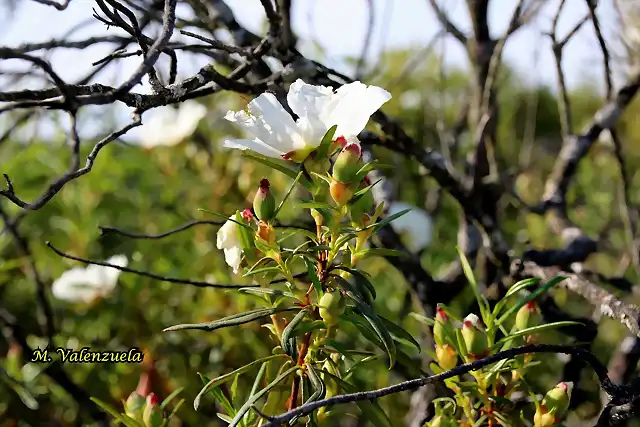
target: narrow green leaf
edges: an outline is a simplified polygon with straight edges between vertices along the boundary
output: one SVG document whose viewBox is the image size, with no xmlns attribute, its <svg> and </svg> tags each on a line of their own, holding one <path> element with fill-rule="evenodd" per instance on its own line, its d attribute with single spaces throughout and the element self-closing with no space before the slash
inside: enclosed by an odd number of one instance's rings
<svg viewBox="0 0 640 427">
<path fill-rule="evenodd" d="M 247 411 L 261 398 L 282 381 L 295 372 L 299 369 L 297 366 L 293 366 L 277 377 L 269 384 L 264 388 L 255 394 L 249 399 L 245 403 L 238 411 L 234 418 L 230 421 L 229 427 L 236 427 Z"/>
<path fill-rule="evenodd" d="M 584 325 L 583 323 L 572 321 L 560 321 L 536 326 L 524 329 L 513 333 L 503 338 L 494 344 L 493 348 L 495 349 L 499 348 L 506 343 L 511 341 L 519 337 L 539 333 L 545 331 L 559 328 L 569 326 L 580 325 Z"/>
<path fill-rule="evenodd" d="M 253 231 L 253 229 L 247 224 L 243 222 L 237 221 L 237 220 L 230 217 L 231 216 L 226 216 L 212 211 L 206 210 L 208 209 L 199 208 L 198 210 L 212 215 L 222 219 L 222 220 L 226 221 L 230 221 L 244 228 L 246 228 Z"/>
<path fill-rule="evenodd" d="M 310 259 L 304 258 L 305 263 L 307 268 L 307 274 L 311 280 L 319 302 L 324 293 L 322 289 L 322 286 L 316 273 L 315 265 Z"/>
<path fill-rule="evenodd" d="M 260 383 L 264 377 L 266 373 L 268 362 L 264 362 L 261 367 L 255 379 L 253 384 L 248 398 L 250 398 L 256 394 L 260 387 Z M 251 413 L 252 412 L 248 411 L 243 418 L 243 425 L 250 425 L 251 423 L 250 418 L 253 418 Z"/>
<path fill-rule="evenodd" d="M 562 276 L 558 276 L 537 289 L 529 295 L 523 299 L 517 304 L 511 307 L 497 320 L 496 325 L 500 325 L 512 314 L 516 312 L 530 301 L 535 299 L 542 294 L 548 291 L 552 287 L 566 279 L 566 277 Z"/>
<path fill-rule="evenodd" d="M 210 380 L 203 387 L 194 400 L 194 408 L 197 412 L 202 396 L 209 390 L 213 388 L 218 387 L 234 378 L 234 376 L 243 374 L 259 364 L 278 358 L 286 358 L 287 356 L 283 354 L 276 354 L 259 359 L 248 364 L 229 373 Z"/>
<path fill-rule="evenodd" d="M 389 331 L 392 337 L 407 341 L 412 345 L 419 351 L 421 351 L 421 347 L 419 343 L 414 339 L 410 333 L 405 330 L 400 326 L 390 320 L 378 315 L 378 316 L 383 322 L 385 326 Z"/>
<path fill-rule="evenodd" d="M 176 404 L 174 408 L 164 421 L 164 422 L 163 426 L 166 427 L 182 405 L 184 404 L 185 400 L 183 397 L 177 404 Z"/>
<path fill-rule="evenodd" d="M 307 313 L 307 309 L 305 308 L 298 313 L 294 317 L 285 328 L 282 333 L 281 340 L 281 344 L 282 348 L 288 356 L 293 356 L 293 348 L 290 347 L 291 337 L 292 339 L 292 334 L 301 321 L 303 320 Z M 293 346 L 295 349 L 295 339 L 291 341 L 293 341 Z"/>
<path fill-rule="evenodd" d="M 358 252 L 353 256 L 363 259 L 367 257 L 373 256 L 386 257 L 398 257 L 407 256 L 407 253 L 399 250 L 384 248 L 368 248 L 370 249 L 365 249 Z"/>
<path fill-rule="evenodd" d="M 196 324 L 184 324 L 172 326 L 164 329 L 163 332 L 191 329 L 211 331 L 227 327 L 235 326 L 247 323 L 281 312 L 297 310 L 299 308 L 293 307 L 283 308 L 260 309 L 233 315 L 211 322 Z"/>
<path fill-rule="evenodd" d="M 432 327 L 435 325 L 435 321 L 432 319 L 417 313 L 411 312 L 409 315 L 420 322 Z"/>
<path fill-rule="evenodd" d="M 266 288 L 239 288 L 238 291 L 244 293 L 258 295 L 268 295 L 278 297 L 285 297 L 289 298 L 298 299 L 293 293 L 286 291 L 274 289 Z"/>
<path fill-rule="evenodd" d="M 350 201 L 351 204 L 355 203 L 367 193 L 370 192 L 375 185 L 382 181 L 382 179 L 379 179 L 379 180 L 354 193 Z"/>
<path fill-rule="evenodd" d="M 492 313 L 493 317 L 497 318 L 506 305 L 509 299 L 509 297 L 515 295 L 522 290 L 530 286 L 536 285 L 540 280 L 537 278 L 530 278 L 518 282 L 511 287 L 507 292 L 503 298 L 496 304 Z"/>
<path fill-rule="evenodd" d="M 347 290 L 346 295 L 354 301 L 359 312 L 369 323 L 384 346 L 389 357 L 390 363 L 390 369 L 394 366 L 396 359 L 396 346 L 391 336 L 384 323 L 377 315 L 370 306 L 354 293 Z"/>
<path fill-rule="evenodd" d="M 171 393 L 160 405 L 161 409 L 163 409 L 179 394 L 184 390 L 184 387 L 180 387 Z"/>
<path fill-rule="evenodd" d="M 219 387 L 211 388 L 211 393 L 216 401 L 217 401 L 230 416 L 234 416 L 237 412 L 235 408 L 232 403 L 228 399 L 221 389 Z M 195 407 L 195 401 L 194 404 Z"/>
<path fill-rule="evenodd" d="M 410 209 L 406 209 L 395 214 L 388 216 L 384 219 L 376 223 L 363 228 L 358 231 L 362 231 L 367 230 L 373 228 L 374 233 L 375 232 L 387 225 L 396 219 L 404 215 L 410 211 L 412 210 Z"/>
<path fill-rule="evenodd" d="M 249 277 L 253 275 L 264 273 L 274 272 L 278 273 L 282 272 L 279 266 L 271 266 L 269 267 L 258 268 L 247 272 L 241 277 Z"/>
<path fill-rule="evenodd" d="M 474 276 L 473 270 L 470 265 L 466 256 L 460 247 L 455 247 L 459 255 L 463 271 L 468 281 L 471 286 L 475 296 L 481 312 L 483 322 L 487 327 L 491 327 L 492 322 L 492 318 L 490 318 L 490 314 L 488 305 L 485 300 L 484 300 L 480 291 L 479 286 Z"/>
<path fill-rule="evenodd" d="M 284 205 L 286 201 L 292 193 L 295 187 L 298 183 L 304 172 L 301 170 L 296 177 L 281 201 L 273 215 L 273 219 L 275 220 L 276 219 L 278 214 Z"/>
<path fill-rule="evenodd" d="M 264 157 L 250 152 L 245 150 L 245 156 L 250 157 L 251 159 L 263 164 L 284 174 L 288 176 L 292 179 L 295 179 L 298 174 L 298 171 L 290 167 L 286 162 Z M 306 179 L 301 182 L 306 188 L 311 188 L 311 184 Z"/>
<path fill-rule="evenodd" d="M 329 129 L 323 137 L 320 144 L 316 150 L 317 152 L 317 157 L 321 159 L 327 157 L 329 151 L 331 147 L 331 143 L 333 142 L 336 129 L 338 128 L 336 124 Z"/>
<path fill-rule="evenodd" d="M 120 412 L 105 402 L 97 398 L 91 397 L 90 400 L 97 404 L 103 410 L 108 413 L 116 419 L 124 424 L 128 427 L 140 427 L 139 423 L 127 416 L 119 413 Z"/>
<path fill-rule="evenodd" d="M 336 211 L 336 208 L 327 203 L 314 201 L 306 201 L 298 203 L 294 206 L 298 209 L 326 209 L 330 211 Z"/>
<path fill-rule="evenodd" d="M 340 265 L 339 265 L 334 268 L 336 269 L 345 271 L 353 275 L 357 283 L 362 285 L 367 288 L 368 291 L 371 295 L 374 300 L 377 297 L 375 288 L 366 275 L 362 272 L 356 269 L 354 269 Z"/>
<path fill-rule="evenodd" d="M 331 178 L 325 175 L 320 174 L 315 172 L 311 172 L 311 176 L 312 175 L 324 181 L 328 184 L 331 184 Z"/>
</svg>

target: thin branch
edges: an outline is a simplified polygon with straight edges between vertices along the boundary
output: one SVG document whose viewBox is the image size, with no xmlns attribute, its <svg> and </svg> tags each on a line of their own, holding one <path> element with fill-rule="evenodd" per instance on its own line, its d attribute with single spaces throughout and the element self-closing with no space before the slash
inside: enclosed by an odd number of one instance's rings
<svg viewBox="0 0 640 427">
<path fill-rule="evenodd" d="M 438 3 L 437 0 L 428 0 L 437 18 L 446 31 L 464 45 L 466 45 L 468 40 L 464 33 L 457 28 L 449 19 L 447 15 Z"/>
<path fill-rule="evenodd" d="M 165 282 L 174 283 L 186 284 L 204 288 L 235 289 L 245 287 L 256 287 L 259 285 L 243 285 L 221 284 L 216 284 L 212 283 L 164 276 L 149 272 L 124 267 L 101 261 L 96 261 L 67 254 L 56 248 L 49 242 L 44 243 L 58 255 L 65 258 L 91 265 L 96 265 L 115 268 L 121 271 L 131 273 Z"/>
<path fill-rule="evenodd" d="M 573 354 L 581 356 L 593 369 L 597 375 L 604 391 L 611 395 L 615 395 L 619 393 L 620 388 L 613 385 L 607 374 L 607 368 L 589 351 L 576 346 L 550 345 L 530 345 L 506 350 L 473 362 L 464 364 L 445 372 L 425 378 L 414 379 L 391 386 L 367 392 L 358 392 L 336 396 L 305 404 L 284 414 L 275 417 L 263 427 L 272 427 L 281 426 L 293 418 L 309 414 L 315 410 L 324 406 L 377 399 L 389 395 L 409 390 L 413 390 L 433 383 L 438 382 L 479 369 L 505 359 L 510 359 L 522 354 L 539 353 Z"/>
</svg>

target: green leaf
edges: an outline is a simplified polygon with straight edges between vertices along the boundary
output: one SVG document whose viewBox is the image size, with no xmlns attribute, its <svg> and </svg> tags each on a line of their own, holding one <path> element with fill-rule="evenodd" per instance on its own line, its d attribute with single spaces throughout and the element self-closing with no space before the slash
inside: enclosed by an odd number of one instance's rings
<svg viewBox="0 0 640 427">
<path fill-rule="evenodd" d="M 268 295 L 278 297 L 285 297 L 289 298 L 298 299 L 293 293 L 286 291 L 274 289 L 266 288 L 239 288 L 237 291 L 249 294 L 260 295 Z"/>
<path fill-rule="evenodd" d="M 184 387 L 180 387 L 174 391 L 161 403 L 160 408 L 163 409 L 169 404 L 171 400 L 172 400 L 179 394 L 184 390 Z"/>
<path fill-rule="evenodd" d="M 267 366 L 269 362 L 264 362 L 261 367 L 255 379 L 250 392 L 249 397 L 250 398 L 256 394 L 260 387 L 260 383 L 264 377 L 266 373 Z M 252 413 L 248 411 L 243 418 L 243 425 L 247 425 L 252 424 L 250 420 Z"/>
<path fill-rule="evenodd" d="M 320 144 L 317 149 L 317 157 L 322 159 L 327 156 L 334 138 L 335 132 L 337 128 L 336 124 L 329 129 L 323 137 Z"/>
<path fill-rule="evenodd" d="M 248 371 L 257 365 L 277 358 L 286 358 L 286 354 L 276 354 L 259 359 L 252 362 L 227 374 L 215 378 L 208 381 L 195 398 L 194 403 L 194 408 L 197 412 L 202 396 L 209 390 L 213 388 L 218 387 L 234 378 L 236 375 L 240 375 Z"/>
<path fill-rule="evenodd" d="M 307 274 L 311 280 L 317 297 L 319 301 L 323 294 L 322 286 L 316 273 L 315 265 L 310 259 L 304 258 L 305 263 L 307 268 Z"/>
<path fill-rule="evenodd" d="M 552 287 L 566 279 L 566 277 L 562 276 L 558 276 L 539 288 L 523 299 L 517 304 L 508 309 L 501 317 L 497 320 L 496 325 L 500 325 L 512 314 L 516 312 L 530 301 L 535 299 L 542 294 L 548 291 Z"/>
<path fill-rule="evenodd" d="M 392 336 L 398 340 L 403 340 L 408 342 L 412 345 L 419 351 L 421 351 L 420 344 L 413 338 L 411 334 L 395 323 L 381 316 L 378 316 L 383 322 L 385 326 L 389 331 Z"/>
<path fill-rule="evenodd" d="M 251 159 L 263 164 L 284 174 L 288 176 L 292 179 L 297 179 L 298 171 L 290 167 L 287 162 L 264 157 L 245 150 L 245 156 L 250 157 Z M 311 184 L 306 179 L 301 182 L 306 188 L 311 188 Z"/>
<path fill-rule="evenodd" d="M 273 215 L 273 220 L 275 220 L 278 214 L 284 205 L 286 201 L 292 193 L 295 187 L 300 179 L 303 175 L 304 172 L 301 170 L 298 174 L 289 188 L 287 192 L 278 206 L 276 210 Z"/>
<path fill-rule="evenodd" d="M 249 399 L 245 403 L 238 411 L 234 418 L 230 421 L 229 427 L 236 427 L 242 419 L 247 411 L 261 398 L 282 381 L 295 372 L 299 369 L 297 366 L 293 366 L 277 377 L 269 384 L 264 388 L 255 394 Z"/>
<path fill-rule="evenodd" d="M 325 209 L 336 212 L 336 208 L 327 203 L 322 202 L 310 201 L 305 201 L 303 202 L 298 203 L 294 206 L 298 209 Z"/>
<path fill-rule="evenodd" d="M 420 322 L 432 327 L 435 325 L 435 321 L 432 319 L 417 313 L 411 312 L 409 315 Z"/>
<path fill-rule="evenodd" d="M 124 424 L 128 427 L 140 427 L 139 423 L 130 417 L 119 413 L 120 412 L 108 404 L 97 398 L 91 397 L 90 400 L 94 402 L 106 412 L 108 413 L 116 419 Z"/>
<path fill-rule="evenodd" d="M 174 408 L 164 421 L 162 427 L 166 427 L 182 405 L 183 405 L 185 401 L 184 397 L 176 404 Z"/>
<path fill-rule="evenodd" d="M 278 266 L 271 266 L 269 267 L 265 267 L 252 270 L 249 271 L 245 273 L 242 277 L 249 277 L 253 275 L 264 273 L 275 272 L 280 273 L 282 269 Z"/>
<path fill-rule="evenodd" d="M 377 297 L 375 288 L 366 275 L 362 272 L 358 270 L 350 268 L 345 266 L 340 265 L 335 267 L 335 269 L 342 270 L 347 272 L 353 275 L 356 281 L 356 283 L 359 287 L 362 286 L 366 287 L 373 300 Z"/>
<path fill-rule="evenodd" d="M 377 315 L 370 306 L 354 293 L 347 290 L 346 295 L 354 301 L 359 312 L 369 323 L 375 332 L 377 336 L 382 342 L 389 357 L 390 363 L 390 369 L 394 366 L 396 359 L 396 346 L 389 332 L 384 323 Z"/>
<path fill-rule="evenodd" d="M 288 308 L 282 308 L 260 309 L 233 315 L 211 322 L 195 324 L 184 324 L 172 326 L 163 330 L 165 332 L 189 329 L 212 331 L 223 328 L 244 324 L 269 316 L 276 313 L 297 310 L 300 308 L 294 307 L 290 307 Z"/>
<path fill-rule="evenodd" d="M 331 183 L 331 178 L 325 175 L 320 174 L 315 172 L 310 172 L 311 174 L 312 175 L 324 181 L 328 184 L 330 185 Z"/>
<path fill-rule="evenodd" d="M 407 253 L 399 250 L 383 248 L 372 248 L 368 249 L 364 249 L 353 255 L 363 259 L 367 257 L 373 256 L 386 257 L 398 257 L 407 256 Z"/>
<path fill-rule="evenodd" d="M 497 317 L 504 308 L 510 296 L 515 295 L 522 290 L 530 286 L 537 285 L 541 280 L 537 278 L 529 278 L 518 282 L 509 288 L 509 289 L 505 295 L 496 305 L 492 313 L 493 317 Z"/>
<path fill-rule="evenodd" d="M 411 209 L 406 209 L 395 214 L 388 216 L 384 219 L 376 223 L 363 228 L 358 230 L 358 231 L 362 231 L 367 230 L 372 228 L 374 232 L 378 231 L 380 229 L 390 223 L 394 220 L 402 216 L 411 211 Z"/>
<path fill-rule="evenodd" d="M 357 172 L 355 182 L 361 182 L 368 173 L 372 170 L 393 169 L 395 166 L 380 163 L 378 160 L 374 160 L 374 161 L 364 164 L 361 169 Z"/>
<path fill-rule="evenodd" d="M 572 321 L 560 321 L 536 326 L 524 329 L 516 332 L 508 336 L 503 338 L 494 344 L 493 348 L 495 349 L 499 348 L 504 344 L 511 341 L 516 338 L 528 335 L 539 333 L 545 331 L 559 328 L 567 326 L 584 325 L 583 323 Z"/>
<path fill-rule="evenodd" d="M 492 326 L 493 319 L 490 315 L 490 313 L 488 305 L 482 296 L 478 285 L 475 279 L 473 271 L 470 265 L 466 256 L 460 247 L 455 247 L 459 255 L 463 271 L 468 281 L 472 288 L 473 292 L 475 296 L 481 312 L 483 322 L 489 328 Z"/>
<path fill-rule="evenodd" d="M 298 313 L 294 317 L 285 328 L 282 333 L 281 340 L 281 344 L 282 348 L 286 354 L 293 357 L 293 351 L 295 347 L 295 339 L 293 340 L 293 349 L 290 345 L 291 343 L 292 334 L 301 321 L 302 321 L 308 312 L 306 308 L 304 308 Z"/>
<path fill-rule="evenodd" d="M 230 416 L 234 416 L 237 412 L 234 407 L 232 403 L 228 400 L 226 396 L 220 388 L 217 387 L 210 390 L 214 398 L 223 408 Z M 194 406 L 195 408 L 195 401 Z"/>
</svg>

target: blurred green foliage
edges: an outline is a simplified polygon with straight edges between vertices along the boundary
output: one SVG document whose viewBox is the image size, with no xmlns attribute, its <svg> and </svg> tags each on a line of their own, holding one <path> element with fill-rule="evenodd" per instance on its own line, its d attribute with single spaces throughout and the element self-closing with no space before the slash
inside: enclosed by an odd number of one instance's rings
<svg viewBox="0 0 640 427">
<path fill-rule="evenodd" d="M 243 283 L 226 265 L 221 251 L 216 250 L 216 226 L 200 225 L 160 240 L 133 239 L 113 234 L 101 235 L 98 224 L 148 234 L 163 232 L 193 219 L 212 219 L 198 208 L 227 214 L 250 206 L 254 191 L 267 168 L 243 157 L 240 151 L 221 148 L 224 136 L 240 137 L 236 128 L 221 119 L 227 108 L 241 109 L 247 100 L 230 92 L 202 99 L 211 110 L 191 139 L 175 147 L 159 147 L 150 151 L 117 141 L 103 149 L 89 174 L 71 182 L 42 209 L 28 213 L 20 225 L 20 232 L 29 240 L 38 269 L 48 284 L 77 263 L 59 257 L 43 244 L 48 240 L 65 252 L 99 261 L 121 252 L 130 258 L 129 267 L 169 276 L 224 283 Z M 161 330 L 170 325 L 211 320 L 254 308 L 254 297 L 230 292 L 162 282 L 123 272 L 113 295 L 89 305 L 76 305 L 52 299 L 58 331 L 57 346 L 118 350 L 135 346 L 146 349 L 155 360 L 164 384 L 154 391 L 164 397 L 177 387 L 186 387 L 182 395 L 190 403 L 201 387 L 197 372 L 213 378 L 269 354 L 273 342 L 254 324 L 218 331 L 163 334 Z M 526 85 L 523 79 L 504 66 L 499 81 L 500 110 L 498 160 L 501 169 L 514 171 L 514 184 L 524 201 L 538 201 L 561 143 L 556 94 L 553 88 Z M 467 95 L 468 72 L 455 69 L 440 70 L 438 58 L 430 57 L 410 72 L 403 71 L 412 51 L 388 52 L 377 74 L 368 82 L 387 88 L 394 97 L 382 110 L 401 121 L 408 133 L 425 146 L 439 149 L 437 120 L 451 128 Z M 606 274 L 623 274 L 634 282 L 640 278 L 624 261 L 629 246 L 621 218 L 620 172 L 610 144 L 599 142 L 582 163 L 570 191 L 570 217 L 593 237 L 606 229 L 604 250 L 590 258 L 585 266 Z M 12 177 L 19 196 L 25 200 L 37 199 L 51 179 L 65 172 L 70 154 L 62 133 L 51 140 L 9 141 L 0 145 L 0 170 Z M 45 367 L 26 363 L 21 372 L 28 391 L 38 402 L 38 408 L 30 410 L 12 387 L 0 386 L 0 419 L 22 419 L 18 425 L 38 425 L 53 418 L 66 425 L 74 425 L 78 408 L 65 392 L 39 372 Z M 19 319 L 24 330 L 33 332 L 30 345 L 37 347 L 35 285 L 26 274 L 26 263 L 9 233 L 0 234 L 0 292 L 2 304 Z M 121 364 L 83 364 L 64 366 L 71 378 L 91 395 L 116 406 L 134 390 L 144 366 Z M 416 303 L 409 309 L 403 306 L 408 289 L 401 274 L 383 259 L 368 260 L 363 268 L 375 278 L 378 312 L 402 325 L 417 338 L 426 333 L 425 327 L 404 314 L 421 310 Z M 422 256 L 424 266 L 435 276 L 457 257 L 458 206 L 444 193 L 437 208 L 434 241 Z M 505 237 L 518 252 L 529 238 L 534 247 L 557 247 L 560 239 L 548 231 L 543 218 L 523 212 L 512 199 L 504 198 L 501 217 Z M 422 206 L 437 186 L 414 161 L 376 146 L 376 155 L 394 166 L 392 179 L 402 200 Z M 637 101 L 625 112 L 620 128 L 632 183 L 632 203 L 637 204 L 640 175 L 636 174 L 640 153 L 635 147 L 640 128 L 634 120 L 640 109 Z M 592 84 L 571 91 L 576 130 L 585 125 L 604 101 Z M 604 320 L 594 348 L 605 363 L 626 331 L 613 321 Z M 556 356 L 541 356 L 543 367 L 532 368 L 531 380 L 543 392 L 558 381 L 562 364 Z M 368 376 L 358 379 L 362 389 L 379 388 L 406 378 L 386 368 L 385 360 L 372 361 Z M 221 425 L 209 398 L 196 413 L 188 403 L 177 414 L 186 425 Z M 409 407 L 408 394 L 385 397 L 380 402 L 392 420 L 402 420 Z M 561 290 L 554 293 L 558 303 L 572 313 L 590 315 L 592 310 L 574 296 Z M 268 174 L 276 194 L 283 195 L 290 181 L 283 175 Z M 338 338 L 373 350 L 356 331 Z M 466 156 L 472 132 L 462 133 L 457 158 Z M 472 295 L 461 295 L 451 306 L 462 314 Z M 569 342 L 565 335 L 548 335 L 546 342 Z M 0 361 L 4 364 L 9 342 L 1 340 Z M 3 199 L 3 207 L 13 215 L 20 210 Z M 252 378 L 241 377 L 239 387 L 250 388 Z M 106 133 L 116 128 L 114 122 L 100 123 Z M 92 148 L 92 141 L 82 141 L 84 155 Z M 291 212 L 283 212 L 282 222 L 292 221 Z M 425 356 L 415 366 L 427 367 Z"/>
</svg>

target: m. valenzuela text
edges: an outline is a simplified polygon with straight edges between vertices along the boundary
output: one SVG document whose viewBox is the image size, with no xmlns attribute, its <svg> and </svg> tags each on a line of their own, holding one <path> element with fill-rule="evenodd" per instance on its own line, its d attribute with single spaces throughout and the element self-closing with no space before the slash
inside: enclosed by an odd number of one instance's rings
<svg viewBox="0 0 640 427">
<path fill-rule="evenodd" d="M 48 349 L 37 349 L 33 351 L 31 362 L 36 363 L 44 363 L 53 362 L 53 357 L 49 354 L 54 352 L 58 357 L 60 362 L 65 363 L 141 363 L 144 358 L 144 354 L 140 349 L 135 347 L 125 351 L 96 351 L 92 350 L 88 347 L 84 347 L 79 350 L 75 350 L 61 347 L 58 347 L 52 352 Z"/>
</svg>

